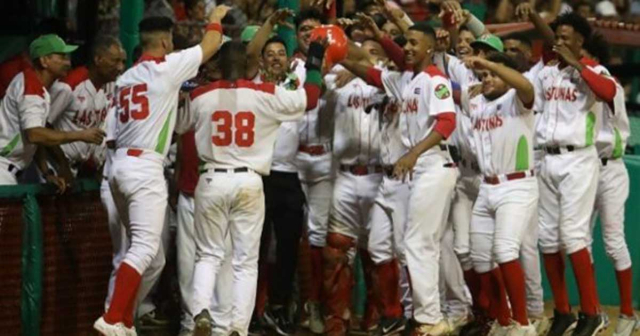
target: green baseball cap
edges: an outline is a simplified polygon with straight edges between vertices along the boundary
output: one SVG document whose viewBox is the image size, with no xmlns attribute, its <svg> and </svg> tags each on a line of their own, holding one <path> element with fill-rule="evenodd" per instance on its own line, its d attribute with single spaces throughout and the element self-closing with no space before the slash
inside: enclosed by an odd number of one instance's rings
<svg viewBox="0 0 640 336">
<path fill-rule="evenodd" d="M 497 36 L 491 34 L 487 34 L 480 37 L 473 42 L 472 41 L 471 46 L 475 48 L 476 46 L 483 45 L 488 46 L 493 49 L 499 52 L 504 52 L 504 48 L 502 40 Z"/>
<path fill-rule="evenodd" d="M 49 34 L 47 35 L 43 35 L 34 40 L 30 45 L 29 52 L 31 59 L 35 59 L 44 56 L 56 53 L 62 53 L 67 54 L 73 52 L 79 47 L 75 45 L 68 45 L 58 36 L 54 34 Z"/>
<path fill-rule="evenodd" d="M 251 26 L 246 26 L 242 32 L 240 38 L 242 43 L 249 43 L 255 36 L 258 31 L 261 27 L 262 26 L 254 25 L 249 25 Z M 276 33 L 271 33 L 269 37 L 270 38 L 276 35 L 274 34 Z M 275 26 L 274 29 L 276 28 Z"/>
</svg>

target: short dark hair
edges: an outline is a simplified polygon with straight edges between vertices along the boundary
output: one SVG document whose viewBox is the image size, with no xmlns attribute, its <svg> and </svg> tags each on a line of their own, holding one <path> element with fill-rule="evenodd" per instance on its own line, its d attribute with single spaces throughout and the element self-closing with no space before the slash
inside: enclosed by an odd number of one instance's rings
<svg viewBox="0 0 640 336">
<path fill-rule="evenodd" d="M 486 59 L 489 61 L 496 63 L 501 64 L 509 68 L 516 70 L 518 70 L 518 66 L 514 59 L 507 55 L 507 54 L 496 52 L 489 54 Z"/>
<path fill-rule="evenodd" d="M 277 36 L 272 36 L 274 37 L 269 38 L 264 45 L 261 51 L 261 54 L 264 54 L 264 50 L 265 51 L 267 46 L 273 43 L 278 43 L 283 45 L 286 51 L 287 49 L 287 45 L 285 41 L 281 37 Z"/>
<path fill-rule="evenodd" d="M 410 29 L 409 30 L 419 31 L 429 36 L 435 40 L 436 38 L 435 30 L 433 28 L 429 23 L 425 22 L 418 22 L 408 28 Z"/>
<path fill-rule="evenodd" d="M 532 43 L 530 38 L 529 37 L 526 33 L 518 32 L 514 32 L 514 33 L 507 35 L 504 39 L 503 37 L 503 41 L 510 40 L 515 40 L 520 42 L 525 45 L 526 45 L 530 48 L 532 47 Z"/>
<path fill-rule="evenodd" d="M 173 21 L 169 17 L 161 16 L 155 16 L 151 17 L 148 17 L 139 22 L 138 28 L 140 33 L 165 32 L 170 32 L 174 25 Z"/>
<path fill-rule="evenodd" d="M 583 47 L 589 54 L 597 58 L 599 63 L 605 65 L 609 63 L 611 57 L 610 54 L 610 48 L 608 43 L 605 38 L 602 34 L 596 32 L 592 34 L 590 38 L 586 41 Z"/>
<path fill-rule="evenodd" d="M 203 0 L 184 0 L 184 5 L 187 10 L 194 8 L 198 3 L 203 2 L 205 1 Z"/>
<path fill-rule="evenodd" d="M 588 6 L 591 10 L 592 12 L 595 11 L 595 7 L 593 3 L 589 1 L 585 0 L 581 0 L 583 1 L 580 1 L 574 5 L 573 9 L 576 10 L 580 7 L 583 6 Z"/>
<path fill-rule="evenodd" d="M 577 32 L 582 35 L 586 42 L 591 36 L 592 30 L 587 20 L 575 12 L 562 14 L 558 17 L 555 22 L 554 29 L 556 29 L 560 26 L 567 25 L 565 26 L 570 26 Z"/>
<path fill-rule="evenodd" d="M 309 8 L 302 11 L 297 15 L 295 19 L 296 29 L 298 29 L 300 25 L 300 24 L 306 20 L 315 20 L 321 23 L 322 24 L 326 24 L 326 18 L 321 12 L 314 8 Z"/>
<path fill-rule="evenodd" d="M 401 47 L 404 47 L 407 41 L 406 39 L 403 35 L 399 35 L 393 39 L 394 42 Z"/>
<path fill-rule="evenodd" d="M 220 48 L 219 52 L 219 64 L 224 78 L 227 79 L 233 74 L 237 74 L 241 69 L 243 74 L 246 66 L 246 45 L 240 41 L 233 40 L 223 44 Z"/>
<path fill-rule="evenodd" d="M 121 46 L 121 44 L 118 38 L 114 36 L 110 35 L 98 35 L 94 40 L 91 49 L 91 64 L 95 56 L 101 54 L 105 52 L 114 45 Z"/>
<path fill-rule="evenodd" d="M 372 16 L 372 18 L 378 28 L 381 29 L 387 22 L 388 21 L 384 15 L 377 13 Z"/>
</svg>

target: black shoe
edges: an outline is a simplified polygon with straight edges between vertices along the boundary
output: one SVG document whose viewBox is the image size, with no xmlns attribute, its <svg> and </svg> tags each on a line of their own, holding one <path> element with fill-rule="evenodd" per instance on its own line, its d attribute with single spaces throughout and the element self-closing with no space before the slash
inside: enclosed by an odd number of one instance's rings
<svg viewBox="0 0 640 336">
<path fill-rule="evenodd" d="M 280 335 L 286 336 L 295 334 L 295 327 L 290 318 L 288 309 L 285 307 L 272 308 L 268 307 L 265 311 L 264 318 L 267 324 L 272 328 Z"/>
<path fill-rule="evenodd" d="M 248 333 L 248 335 L 253 336 L 258 336 L 263 335 L 264 331 L 264 327 L 266 323 L 262 317 L 259 317 L 254 313 L 250 322 Z"/>
<path fill-rule="evenodd" d="M 583 313 L 579 313 L 578 323 L 572 335 L 575 336 L 593 336 L 603 329 L 604 325 L 604 322 L 602 318 L 599 314 L 593 315 L 587 315 Z"/>
<path fill-rule="evenodd" d="M 231 333 L 230 336 L 240 336 L 240 333 L 236 331 L 235 331 Z"/>
<path fill-rule="evenodd" d="M 576 321 L 576 317 L 571 313 L 563 314 L 554 309 L 554 315 L 552 324 L 546 336 L 561 336 L 570 329 L 575 326 Z"/>
<path fill-rule="evenodd" d="M 202 310 L 194 319 L 195 323 L 194 336 L 211 336 L 212 322 L 212 318 L 207 310 Z"/>
<path fill-rule="evenodd" d="M 406 321 L 404 329 L 401 334 L 403 336 L 411 336 L 411 334 L 414 328 L 415 328 L 416 322 L 411 318 Z"/>
<path fill-rule="evenodd" d="M 494 321 L 484 316 L 481 315 L 474 318 L 473 320 L 466 324 L 460 329 L 459 336 L 484 336 L 488 335 L 491 329 L 492 325 Z"/>
<path fill-rule="evenodd" d="M 380 322 L 375 334 L 377 336 L 385 336 L 395 334 L 405 330 L 406 322 L 405 318 L 393 318 L 389 319 L 385 318 L 381 318 Z"/>
</svg>

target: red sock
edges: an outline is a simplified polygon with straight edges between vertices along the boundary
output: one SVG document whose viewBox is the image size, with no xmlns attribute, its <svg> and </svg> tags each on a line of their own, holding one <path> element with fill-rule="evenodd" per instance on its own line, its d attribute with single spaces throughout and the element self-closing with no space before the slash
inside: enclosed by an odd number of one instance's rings
<svg viewBox="0 0 640 336">
<path fill-rule="evenodd" d="M 618 284 L 619 289 L 620 301 L 620 311 L 622 315 L 629 316 L 633 316 L 634 314 L 632 303 L 632 270 L 630 266 L 629 268 L 621 271 L 616 271 L 616 276 Z"/>
<path fill-rule="evenodd" d="M 593 316 L 598 314 L 599 308 L 599 303 L 597 297 L 597 291 L 592 266 L 590 254 L 588 250 L 585 248 L 573 253 L 569 256 L 571 260 L 574 273 L 579 290 L 581 310 L 584 314 Z"/>
<path fill-rule="evenodd" d="M 374 287 L 378 292 L 379 302 L 379 309 L 382 313 L 383 317 L 388 318 L 398 318 L 402 316 L 402 307 L 401 303 L 399 281 L 400 283 L 399 270 L 397 262 L 394 258 L 394 260 L 375 266 Z"/>
<path fill-rule="evenodd" d="M 502 326 L 506 326 L 510 324 L 511 313 L 508 302 L 506 290 L 503 277 L 499 267 L 497 267 L 491 271 L 491 279 L 493 287 L 492 292 L 492 297 L 490 306 L 490 310 L 495 310 L 497 314 L 496 318 Z"/>
<path fill-rule="evenodd" d="M 492 319 L 496 319 L 497 315 L 496 311 L 491 311 L 491 298 L 493 295 L 493 289 L 491 277 L 491 272 L 484 273 L 477 273 L 480 280 L 480 289 L 478 295 L 478 307 L 481 313 L 487 316 Z"/>
<path fill-rule="evenodd" d="M 375 265 L 371 258 L 371 257 L 367 250 L 360 248 L 359 252 L 362 264 L 367 292 L 366 297 L 366 306 L 365 313 L 363 320 L 364 325 L 369 326 L 376 324 L 379 319 L 379 311 L 377 302 L 379 302 L 378 293 L 373 286 L 373 281 Z"/>
<path fill-rule="evenodd" d="M 479 302 L 479 298 L 481 287 L 480 278 L 478 274 L 475 270 L 471 269 L 464 272 L 464 279 L 470 291 L 472 298 L 473 306 L 476 310 L 480 309 Z"/>
<path fill-rule="evenodd" d="M 122 262 L 117 272 L 113 297 L 109 308 L 103 317 L 106 323 L 113 324 L 125 321 L 133 321 L 133 311 L 132 304 L 134 307 L 136 297 L 142 276 L 133 268 L 125 262 Z"/>
<path fill-rule="evenodd" d="M 136 301 L 137 295 L 136 296 L 133 300 L 132 299 L 126 308 L 124 312 L 123 319 L 123 324 L 128 328 L 132 328 L 134 324 L 134 319 L 135 313 L 134 313 L 136 305 Z"/>
<path fill-rule="evenodd" d="M 500 264 L 500 268 L 503 275 L 504 280 L 514 319 L 523 326 L 528 325 L 528 321 L 526 303 L 526 294 L 524 274 L 520 263 L 518 259 L 516 259 L 509 262 Z"/>
<path fill-rule="evenodd" d="M 310 251 L 311 267 L 312 275 L 310 293 L 309 301 L 314 302 L 321 302 L 322 291 L 324 274 L 323 273 L 323 256 L 322 252 L 323 248 L 310 245 Z"/>
<path fill-rule="evenodd" d="M 566 314 L 570 313 L 571 309 L 568 297 L 566 281 L 564 272 L 565 268 L 564 258 L 561 252 L 550 254 L 543 254 L 545 270 L 553 293 L 555 308 L 559 313 Z"/>
</svg>

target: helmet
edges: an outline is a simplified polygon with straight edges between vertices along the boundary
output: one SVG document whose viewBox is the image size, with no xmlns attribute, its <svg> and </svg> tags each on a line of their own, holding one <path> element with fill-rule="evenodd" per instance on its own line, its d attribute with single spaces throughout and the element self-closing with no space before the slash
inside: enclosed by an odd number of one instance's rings
<svg viewBox="0 0 640 336">
<path fill-rule="evenodd" d="M 346 58 L 348 51 L 348 40 L 343 30 L 339 27 L 335 25 L 323 25 L 316 28 L 312 31 L 310 39 L 312 41 L 319 39 L 327 38 L 328 42 L 325 52 L 325 59 L 328 65 L 332 65 L 340 62 Z"/>
</svg>

